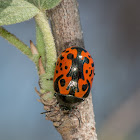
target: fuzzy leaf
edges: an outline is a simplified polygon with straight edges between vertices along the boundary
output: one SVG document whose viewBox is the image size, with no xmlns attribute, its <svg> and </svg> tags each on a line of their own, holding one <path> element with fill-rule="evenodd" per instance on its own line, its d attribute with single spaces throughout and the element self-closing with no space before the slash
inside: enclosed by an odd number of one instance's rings
<svg viewBox="0 0 140 140">
<path fill-rule="evenodd" d="M 25 0 L 33 4 L 41 10 L 48 10 L 53 8 L 57 6 L 58 4 L 59 6 L 59 3 L 63 0 Z"/>
<path fill-rule="evenodd" d="M 22 0 L 0 0 L 0 26 L 2 25 L 6 25 L 13 24 L 25 21 L 30 19 L 36 15 L 39 11 L 39 9 L 32 4 L 26 1 Z"/>
</svg>

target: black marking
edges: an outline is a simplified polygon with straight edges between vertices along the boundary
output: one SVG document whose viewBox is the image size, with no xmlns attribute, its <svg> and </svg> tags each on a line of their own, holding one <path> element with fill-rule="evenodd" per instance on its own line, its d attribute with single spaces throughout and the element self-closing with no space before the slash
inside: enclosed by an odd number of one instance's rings
<svg viewBox="0 0 140 140">
<path fill-rule="evenodd" d="M 72 53 L 71 53 L 67 55 L 67 58 L 72 60 L 74 57 Z"/>
<path fill-rule="evenodd" d="M 65 70 L 66 69 L 69 67 L 65 66 Z"/>
<path fill-rule="evenodd" d="M 62 65 L 62 63 L 60 63 L 60 68 Z"/>
<path fill-rule="evenodd" d="M 62 70 L 62 67 L 59 69 Z"/>
<path fill-rule="evenodd" d="M 86 73 L 88 73 L 88 70 L 86 70 Z"/>
<path fill-rule="evenodd" d="M 91 69 L 91 75 L 93 71 Z"/>
<path fill-rule="evenodd" d="M 91 74 L 88 76 L 91 77 Z"/>
<path fill-rule="evenodd" d="M 82 86 L 82 90 L 85 91 L 86 90 L 88 85 L 86 84 Z"/>
<path fill-rule="evenodd" d="M 92 56 L 88 55 L 89 58 L 92 58 L 90 57 Z"/>
<path fill-rule="evenodd" d="M 65 58 L 61 55 L 60 58 L 62 60 Z"/>
<path fill-rule="evenodd" d="M 86 57 L 84 57 L 84 62 L 88 64 L 89 63 L 89 59 Z"/>
<path fill-rule="evenodd" d="M 58 77 L 57 78 L 54 82 L 54 90 L 57 92 L 61 91 L 59 89 L 58 82 L 63 76 L 63 74 Z"/>
<path fill-rule="evenodd" d="M 94 63 L 92 63 L 91 66 L 94 67 Z"/>
<path fill-rule="evenodd" d="M 70 86 L 67 86 L 66 90 L 69 90 Z"/>
<path fill-rule="evenodd" d="M 57 62 L 57 66 L 59 63 L 60 62 Z"/>
<path fill-rule="evenodd" d="M 56 73 L 58 73 L 58 70 L 56 70 Z"/>
<path fill-rule="evenodd" d="M 82 72 L 80 71 L 78 71 L 78 77 L 79 79 L 83 79 L 84 81 L 84 76 Z"/>
<path fill-rule="evenodd" d="M 72 50 L 75 49 L 79 52 L 82 52 L 82 51 L 87 52 L 85 49 L 78 47 L 73 47 L 71 48 Z M 80 53 L 80 54 L 81 54 L 82 53 Z"/>
<path fill-rule="evenodd" d="M 65 86 L 65 81 L 66 80 L 62 79 L 61 78 L 60 83 L 62 87 Z"/>
<path fill-rule="evenodd" d="M 66 51 L 67 54 L 69 51 Z"/>
<path fill-rule="evenodd" d="M 88 87 L 88 89 L 84 96 L 82 97 L 85 98 L 89 95 L 90 91 L 90 83 L 87 79 Z"/>
<path fill-rule="evenodd" d="M 79 92 L 79 88 L 77 88 L 77 92 Z"/>
</svg>

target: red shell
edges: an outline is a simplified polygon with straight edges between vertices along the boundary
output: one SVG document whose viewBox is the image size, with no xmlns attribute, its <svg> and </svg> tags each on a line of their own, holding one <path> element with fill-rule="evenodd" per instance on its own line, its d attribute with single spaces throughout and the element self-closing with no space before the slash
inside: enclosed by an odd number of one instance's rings
<svg viewBox="0 0 140 140">
<path fill-rule="evenodd" d="M 90 54 L 85 49 L 78 47 L 73 46 L 69 48 L 68 48 L 62 52 L 58 58 L 56 65 L 54 76 L 54 90 L 57 92 L 55 93 L 59 93 L 63 95 L 72 95 L 75 97 L 81 98 L 85 98 L 89 95 L 93 80 L 94 76 L 94 63 L 92 58 Z"/>
</svg>

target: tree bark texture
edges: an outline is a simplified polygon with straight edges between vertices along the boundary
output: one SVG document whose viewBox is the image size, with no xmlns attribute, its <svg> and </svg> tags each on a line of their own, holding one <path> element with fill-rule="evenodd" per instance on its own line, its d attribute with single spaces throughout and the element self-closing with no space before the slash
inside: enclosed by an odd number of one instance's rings
<svg viewBox="0 0 140 140">
<path fill-rule="evenodd" d="M 84 44 L 82 32 L 80 23 L 80 19 L 78 9 L 78 4 L 76 0 L 63 0 L 61 4 L 51 12 L 51 19 L 52 29 L 55 40 L 56 45 L 58 54 L 59 55 L 62 51 L 70 46 L 75 45 L 75 46 L 84 47 Z"/>
<path fill-rule="evenodd" d="M 64 49 L 69 47 L 71 46 L 75 46 L 84 47 L 83 37 L 80 22 L 79 14 L 78 9 L 78 5 L 76 0 L 63 0 L 59 6 L 49 12 L 49 14 L 51 21 L 52 31 L 54 36 L 57 49 L 57 54 L 59 55 Z M 60 110 L 58 111 L 55 117 L 58 118 L 53 120 L 50 116 L 49 119 L 51 119 L 54 123 L 54 125 L 59 133 L 60 133 L 63 139 L 64 140 L 97 140 L 97 136 L 95 126 L 95 122 L 93 108 L 92 99 L 92 95 L 90 94 L 88 98 L 83 102 L 78 105 L 78 111 L 75 110 L 68 114 L 62 113 L 64 112 Z M 48 106 L 43 107 L 47 110 L 48 110 Z M 55 107 L 53 109 L 57 110 L 60 108 Z M 80 118 L 80 124 L 79 126 L 79 122 L 78 118 Z M 47 116 L 46 119 L 48 119 Z"/>
</svg>

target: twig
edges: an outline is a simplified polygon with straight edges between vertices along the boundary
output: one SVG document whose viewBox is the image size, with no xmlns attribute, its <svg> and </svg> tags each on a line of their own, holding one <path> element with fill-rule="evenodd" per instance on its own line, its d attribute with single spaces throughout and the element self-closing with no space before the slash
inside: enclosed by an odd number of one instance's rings
<svg viewBox="0 0 140 140">
<path fill-rule="evenodd" d="M 31 60 L 32 58 L 32 54 L 30 48 L 21 41 L 14 35 L 9 32 L 4 28 L 0 26 L 0 36 L 1 36 L 5 39 L 10 43 L 16 47 L 18 49 L 24 54 L 27 55 Z"/>
</svg>

